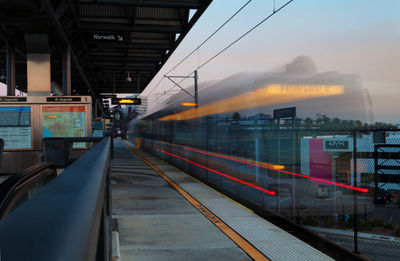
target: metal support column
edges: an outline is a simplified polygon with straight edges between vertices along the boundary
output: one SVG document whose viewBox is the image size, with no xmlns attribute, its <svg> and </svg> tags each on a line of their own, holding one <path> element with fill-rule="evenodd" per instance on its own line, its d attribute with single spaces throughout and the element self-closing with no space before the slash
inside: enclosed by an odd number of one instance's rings
<svg viewBox="0 0 400 261">
<path fill-rule="evenodd" d="M 7 43 L 7 90 L 7 96 L 15 96 L 15 85 L 16 87 L 15 80 L 15 50 L 14 45 L 10 44 L 12 43 Z"/>
<path fill-rule="evenodd" d="M 63 82 L 62 86 L 63 88 L 63 94 L 68 96 L 71 95 L 71 49 L 69 44 L 68 43 L 65 47 L 65 49 L 62 56 L 63 58 L 62 78 Z"/>
<path fill-rule="evenodd" d="M 98 112 L 97 107 L 98 109 L 97 102 L 95 101 L 92 102 L 93 106 L 93 119 L 96 119 L 98 114 Z"/>
</svg>

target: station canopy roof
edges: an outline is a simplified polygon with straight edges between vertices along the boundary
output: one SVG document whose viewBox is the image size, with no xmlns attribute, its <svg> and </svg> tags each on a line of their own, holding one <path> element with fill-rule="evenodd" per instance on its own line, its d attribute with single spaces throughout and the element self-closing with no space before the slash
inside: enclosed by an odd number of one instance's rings
<svg viewBox="0 0 400 261">
<path fill-rule="evenodd" d="M 0 0 L 0 81 L 5 82 L 6 60 L 6 50 L 7 42 L 13 44 L 16 49 L 16 87 L 25 92 L 27 88 L 26 69 L 26 52 L 24 36 L 28 34 L 44 34 L 48 35 L 51 57 L 51 78 L 53 83 L 62 85 L 62 59 L 65 48 L 69 43 L 71 50 L 72 94 L 86 95 L 90 93 L 97 97 L 101 93 L 135 93 L 144 89 L 161 68 L 191 28 L 213 0 L 34 0 Z M 132 80 L 128 82 L 128 73 Z"/>
</svg>

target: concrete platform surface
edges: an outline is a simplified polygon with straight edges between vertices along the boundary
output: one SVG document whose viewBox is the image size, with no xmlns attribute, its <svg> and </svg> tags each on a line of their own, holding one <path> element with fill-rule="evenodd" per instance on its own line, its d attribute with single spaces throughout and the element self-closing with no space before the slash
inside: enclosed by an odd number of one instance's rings
<svg viewBox="0 0 400 261">
<path fill-rule="evenodd" d="M 113 217 L 118 219 L 121 260 L 143 260 L 147 261 L 158 260 L 228 260 L 232 261 L 241 260 L 251 260 L 242 250 L 197 210 L 165 181 L 149 166 L 137 156 L 132 154 L 120 140 L 115 140 L 115 159 L 111 162 L 112 202 Z"/>
</svg>

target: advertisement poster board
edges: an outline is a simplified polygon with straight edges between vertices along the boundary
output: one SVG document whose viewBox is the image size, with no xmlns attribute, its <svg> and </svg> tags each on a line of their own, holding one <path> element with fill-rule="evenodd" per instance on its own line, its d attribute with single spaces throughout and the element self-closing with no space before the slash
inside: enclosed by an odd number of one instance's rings
<svg viewBox="0 0 400 261">
<path fill-rule="evenodd" d="M 82 137 L 86 136 L 85 106 L 76 105 L 70 106 L 44 106 L 42 110 L 42 120 L 43 138 L 48 137 Z M 74 147 L 84 147 L 86 143 L 74 143 Z"/>
</svg>

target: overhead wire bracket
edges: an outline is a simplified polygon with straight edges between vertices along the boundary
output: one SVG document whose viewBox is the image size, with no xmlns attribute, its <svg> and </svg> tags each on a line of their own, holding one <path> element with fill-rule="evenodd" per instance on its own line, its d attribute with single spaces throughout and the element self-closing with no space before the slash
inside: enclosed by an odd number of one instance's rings
<svg viewBox="0 0 400 261">
<path fill-rule="evenodd" d="M 194 99 L 195 99 L 195 96 L 194 96 L 187 91 L 175 81 L 171 78 L 195 78 L 191 76 L 170 76 L 164 75 L 164 77 L 165 77 L 172 82 L 187 94 Z"/>
</svg>

